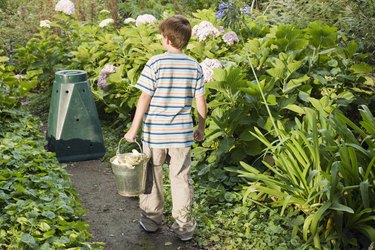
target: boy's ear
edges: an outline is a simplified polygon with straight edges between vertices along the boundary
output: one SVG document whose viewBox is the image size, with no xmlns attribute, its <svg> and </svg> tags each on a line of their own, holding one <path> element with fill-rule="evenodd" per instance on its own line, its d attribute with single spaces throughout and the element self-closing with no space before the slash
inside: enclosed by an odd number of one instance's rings
<svg viewBox="0 0 375 250">
<path fill-rule="evenodd" d="M 171 42 L 167 36 L 165 36 L 165 40 L 167 45 L 170 45 L 171 43 Z"/>
</svg>

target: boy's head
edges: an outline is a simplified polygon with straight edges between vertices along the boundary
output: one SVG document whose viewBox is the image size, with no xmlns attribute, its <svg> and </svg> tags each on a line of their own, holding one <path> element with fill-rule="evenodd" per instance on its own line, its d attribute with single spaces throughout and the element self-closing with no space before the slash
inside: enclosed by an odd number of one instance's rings
<svg viewBox="0 0 375 250">
<path fill-rule="evenodd" d="M 187 19 L 187 18 L 181 15 L 175 15 L 166 19 L 160 24 L 159 29 L 163 36 L 168 39 L 171 43 L 172 46 L 176 48 L 181 50 L 182 48 L 186 46 L 190 39 L 191 35 L 191 27 L 190 23 Z"/>
</svg>

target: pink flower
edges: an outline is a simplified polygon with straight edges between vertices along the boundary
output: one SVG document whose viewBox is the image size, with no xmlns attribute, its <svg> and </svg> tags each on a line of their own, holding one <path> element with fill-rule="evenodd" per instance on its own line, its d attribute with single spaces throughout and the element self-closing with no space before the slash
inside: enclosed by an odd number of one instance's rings
<svg viewBox="0 0 375 250">
<path fill-rule="evenodd" d="M 216 59 L 209 59 L 207 58 L 202 62 L 199 64 L 202 66 L 204 77 L 204 82 L 208 82 L 213 81 L 213 69 L 219 69 L 223 68 L 223 67 L 220 61 Z"/>
<path fill-rule="evenodd" d="M 235 43 L 239 42 L 239 39 L 236 33 L 232 31 L 225 33 L 222 37 L 225 43 L 229 45 L 233 45 Z"/>
<path fill-rule="evenodd" d="M 74 14 L 75 10 L 75 8 L 74 3 L 69 0 L 59 0 L 59 1 L 55 6 L 55 11 L 60 12 L 62 12 L 66 14 L 66 15 L 70 15 Z"/>
<path fill-rule="evenodd" d="M 98 80 L 97 84 L 99 88 L 103 90 L 107 90 L 108 89 L 107 80 L 108 76 L 116 71 L 116 67 L 115 66 L 110 64 L 106 64 L 103 69 L 102 69 L 98 78 Z"/>
<path fill-rule="evenodd" d="M 215 28 L 211 22 L 207 21 L 202 21 L 199 25 L 195 25 L 192 30 L 192 35 L 197 37 L 199 41 L 204 41 L 206 40 L 208 36 L 213 35 L 214 37 L 218 37 L 220 35 L 220 31 L 216 28 Z"/>
</svg>

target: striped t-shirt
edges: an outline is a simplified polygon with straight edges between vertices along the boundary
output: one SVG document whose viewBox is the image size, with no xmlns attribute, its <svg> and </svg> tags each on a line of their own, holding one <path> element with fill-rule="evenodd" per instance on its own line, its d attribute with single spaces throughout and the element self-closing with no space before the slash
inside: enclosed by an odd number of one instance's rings
<svg viewBox="0 0 375 250">
<path fill-rule="evenodd" d="M 153 57 L 146 64 L 136 85 L 137 88 L 152 96 L 149 108 L 145 114 L 143 122 L 142 137 L 143 142 L 152 148 L 167 148 L 188 147 L 193 144 L 193 123 L 191 113 L 192 104 L 194 97 L 204 95 L 203 71 L 199 63 L 184 54 L 175 54 L 167 52 Z"/>
</svg>

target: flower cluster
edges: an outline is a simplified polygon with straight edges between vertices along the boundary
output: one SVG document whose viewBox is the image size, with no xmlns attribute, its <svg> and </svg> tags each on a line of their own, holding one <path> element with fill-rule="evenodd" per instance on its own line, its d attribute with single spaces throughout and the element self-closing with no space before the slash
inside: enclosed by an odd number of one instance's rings
<svg viewBox="0 0 375 250">
<path fill-rule="evenodd" d="M 74 3 L 69 0 L 59 0 L 59 1 L 55 6 L 55 11 L 60 12 L 62 12 L 68 15 L 73 15 L 75 11 L 75 8 Z"/>
<path fill-rule="evenodd" d="M 124 21 L 125 24 L 133 23 L 137 21 L 133 18 L 126 18 Z"/>
<path fill-rule="evenodd" d="M 251 18 L 252 16 L 251 8 L 248 4 L 244 4 L 240 1 L 234 1 L 230 0 L 228 1 L 224 1 L 219 4 L 217 12 L 215 13 L 215 17 L 220 20 L 224 22 L 224 27 L 229 27 L 233 30 L 240 30 L 243 25 L 245 25 L 246 21 L 246 17 L 250 16 Z"/>
<path fill-rule="evenodd" d="M 235 43 L 239 42 L 239 39 L 237 35 L 234 31 L 230 31 L 226 33 L 222 36 L 222 37 L 225 43 L 229 45 L 233 45 Z"/>
<path fill-rule="evenodd" d="M 213 81 L 213 69 L 219 69 L 223 68 L 223 66 L 219 60 L 215 59 L 209 59 L 207 58 L 202 62 L 199 64 L 202 66 L 204 77 L 204 82 L 208 82 Z"/>
<path fill-rule="evenodd" d="M 239 4 L 235 4 L 230 0 L 227 3 L 223 2 L 219 4 L 218 10 L 215 14 L 216 18 L 221 20 L 229 14 L 231 14 L 231 12 L 234 12 L 235 14 L 239 14 L 243 15 L 252 16 L 251 8 L 248 4 L 244 4 L 240 9 L 237 5 Z M 240 11 L 239 12 L 239 13 L 236 12 Z"/>
<path fill-rule="evenodd" d="M 223 3 L 225 2 L 220 3 L 219 8 L 218 6 L 218 10 L 215 14 L 216 18 L 218 19 L 222 19 L 226 16 L 226 12 L 231 9 L 232 9 L 232 5 L 233 5 L 232 1 L 227 2 L 229 3 Z"/>
<path fill-rule="evenodd" d="M 156 23 L 157 21 L 157 20 L 153 15 L 147 14 L 143 14 L 145 15 L 140 15 L 136 18 L 135 23 L 136 21 L 136 26 L 138 26 L 142 24 L 152 23 Z"/>
<path fill-rule="evenodd" d="M 50 28 L 51 26 L 50 25 L 50 21 L 48 20 L 44 20 L 40 21 L 40 27 Z"/>
<path fill-rule="evenodd" d="M 206 40 L 208 36 L 213 35 L 214 37 L 218 37 L 220 35 L 220 31 L 216 28 L 214 26 L 211 22 L 207 21 L 203 21 L 199 24 L 194 26 L 192 30 L 192 35 L 197 37 L 199 41 L 204 41 Z"/>
<path fill-rule="evenodd" d="M 110 64 L 106 64 L 103 69 L 102 69 L 98 78 L 98 80 L 97 84 L 99 88 L 103 90 L 107 90 L 108 86 L 107 83 L 107 79 L 110 74 L 115 72 L 116 71 L 116 67 L 115 66 Z"/>
<path fill-rule="evenodd" d="M 112 23 L 114 23 L 114 20 L 112 18 L 108 18 L 103 20 L 102 20 L 99 25 L 99 27 L 105 27 Z"/>
</svg>

